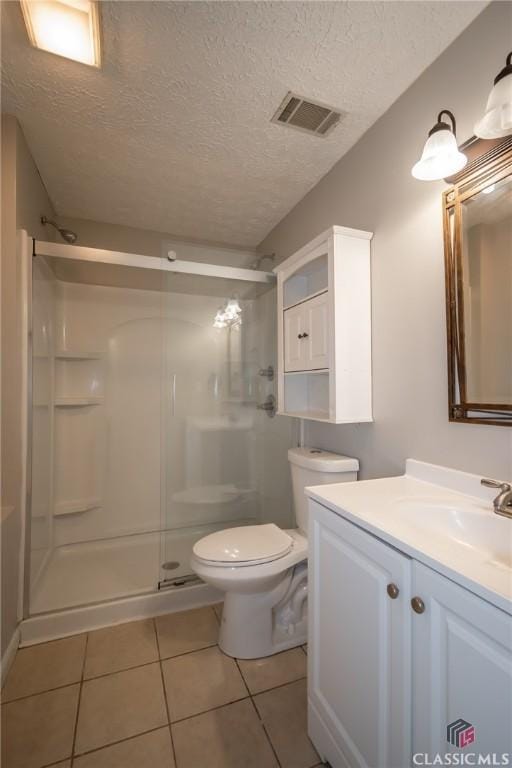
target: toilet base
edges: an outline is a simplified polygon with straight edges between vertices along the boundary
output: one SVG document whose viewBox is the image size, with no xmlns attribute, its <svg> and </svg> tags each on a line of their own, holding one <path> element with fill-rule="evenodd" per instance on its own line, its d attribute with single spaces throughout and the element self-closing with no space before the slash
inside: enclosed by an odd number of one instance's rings
<svg viewBox="0 0 512 768">
<path fill-rule="evenodd" d="M 226 593 L 222 615 L 219 639 L 219 646 L 224 653 L 230 656 L 243 659 L 261 658 L 307 643 L 307 563 L 302 563 L 290 570 L 286 578 L 271 592 L 253 594 L 230 592 Z"/>
</svg>

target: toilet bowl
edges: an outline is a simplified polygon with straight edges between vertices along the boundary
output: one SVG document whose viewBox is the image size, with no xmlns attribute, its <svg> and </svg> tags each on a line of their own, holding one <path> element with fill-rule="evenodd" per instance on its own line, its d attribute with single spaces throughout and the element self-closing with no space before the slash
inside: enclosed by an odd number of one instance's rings
<svg viewBox="0 0 512 768">
<path fill-rule="evenodd" d="M 297 529 L 284 530 L 272 523 L 232 528 L 215 532 L 201 539 L 194 545 L 191 566 L 194 572 L 203 580 L 225 593 L 219 640 L 219 646 L 228 655 L 240 658 L 260 658 L 307 642 L 307 558 L 308 554 L 307 527 L 308 508 L 304 490 L 308 486 L 357 480 L 358 463 L 355 459 L 312 448 L 295 448 L 287 451 L 291 468 L 294 506 Z"/>
</svg>

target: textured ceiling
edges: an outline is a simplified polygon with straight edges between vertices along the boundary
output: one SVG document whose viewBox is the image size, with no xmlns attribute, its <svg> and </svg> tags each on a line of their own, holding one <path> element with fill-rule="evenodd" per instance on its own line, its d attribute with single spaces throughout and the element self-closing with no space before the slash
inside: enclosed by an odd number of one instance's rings
<svg viewBox="0 0 512 768">
<path fill-rule="evenodd" d="M 28 44 L 18 3 L 2 2 L 3 110 L 17 115 L 58 214 L 169 232 L 185 237 L 255 246 L 471 21 L 484 8 L 485 2 L 456 2 L 102 2 L 103 68 L 98 70 L 34 50 Z M 334 105 L 348 114 L 327 139 L 310 136 L 269 122 L 288 90 Z"/>
</svg>

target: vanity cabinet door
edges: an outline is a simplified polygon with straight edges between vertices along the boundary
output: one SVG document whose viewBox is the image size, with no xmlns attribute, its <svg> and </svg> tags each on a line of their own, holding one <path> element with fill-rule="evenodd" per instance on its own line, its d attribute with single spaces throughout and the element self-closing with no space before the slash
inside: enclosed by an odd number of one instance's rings
<svg viewBox="0 0 512 768">
<path fill-rule="evenodd" d="M 429 754 L 454 752 L 492 754 L 512 753 L 512 617 L 474 594 L 416 561 L 413 567 L 413 593 L 424 601 L 424 612 L 413 616 L 413 753 Z M 456 741 L 454 734 L 459 731 L 459 746 L 448 742 L 448 726 L 459 720 L 466 721 L 451 729 L 452 739 Z"/>
<path fill-rule="evenodd" d="M 321 757 L 329 762 L 333 768 L 405 768 L 410 762 L 410 682 L 411 616 L 410 599 L 411 563 L 410 559 L 312 500 L 310 506 L 309 554 L 308 723 L 309 734 Z M 391 584 L 400 590 L 393 600 L 394 591 Z"/>
</svg>

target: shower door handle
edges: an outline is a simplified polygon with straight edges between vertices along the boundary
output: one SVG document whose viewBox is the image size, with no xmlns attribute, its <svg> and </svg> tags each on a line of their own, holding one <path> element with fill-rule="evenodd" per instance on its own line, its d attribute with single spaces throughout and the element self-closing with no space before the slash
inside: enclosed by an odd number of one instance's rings
<svg viewBox="0 0 512 768">
<path fill-rule="evenodd" d="M 176 403 L 176 374 L 173 374 L 171 380 L 171 416 L 175 417 Z"/>
</svg>

